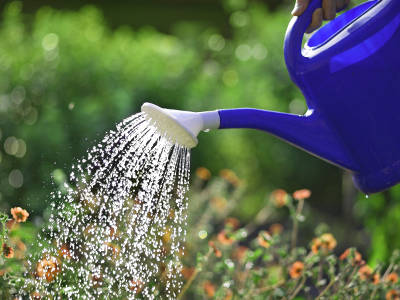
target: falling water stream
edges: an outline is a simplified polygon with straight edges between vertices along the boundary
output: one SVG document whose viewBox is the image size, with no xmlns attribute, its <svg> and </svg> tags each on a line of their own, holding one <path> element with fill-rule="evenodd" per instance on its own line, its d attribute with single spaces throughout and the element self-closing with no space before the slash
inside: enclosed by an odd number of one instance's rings
<svg viewBox="0 0 400 300">
<path fill-rule="evenodd" d="M 40 236 L 43 249 L 41 257 L 32 258 L 30 267 L 37 274 L 30 284 L 34 285 L 37 292 L 58 299 L 175 299 L 181 288 L 180 263 L 185 235 L 187 200 L 186 196 L 190 173 L 190 150 L 172 142 L 158 133 L 157 129 L 144 113 L 139 113 L 121 122 L 114 131 L 109 132 L 101 142 L 88 151 L 87 156 L 72 167 L 72 171 L 63 191 L 59 191 L 53 194 L 52 214 L 49 221 L 49 225 Z"/>
</svg>

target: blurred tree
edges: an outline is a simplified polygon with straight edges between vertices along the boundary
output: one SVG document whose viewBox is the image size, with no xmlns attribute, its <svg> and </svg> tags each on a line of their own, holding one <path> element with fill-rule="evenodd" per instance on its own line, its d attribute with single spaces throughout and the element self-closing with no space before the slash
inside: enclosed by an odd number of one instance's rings
<svg viewBox="0 0 400 300">
<path fill-rule="evenodd" d="M 84 7 L 78 12 L 64 12 L 44 7 L 38 11 L 32 22 L 25 21 L 20 2 L 12 2 L 5 11 L 1 29 L 0 62 L 1 126 L 3 143 L 1 177 L 3 203 L 21 204 L 38 213 L 46 207 L 45 201 L 50 190 L 49 181 L 50 174 L 66 173 L 73 159 L 82 155 L 86 148 L 122 118 L 138 111 L 142 102 L 149 100 L 163 106 L 194 110 L 200 110 L 246 106 L 302 113 L 305 107 L 301 94 L 291 82 L 285 69 L 282 53 L 282 42 L 287 23 L 290 17 L 286 11 L 272 14 L 261 3 L 229 0 L 224 2 L 233 36 L 228 40 L 214 27 L 204 28 L 195 23 L 179 22 L 171 29 L 175 36 L 163 34 L 149 28 L 133 31 L 125 27 L 112 31 L 105 25 L 102 14 L 93 7 Z M 333 201 L 340 196 L 341 171 L 261 132 L 232 130 L 201 135 L 199 147 L 193 151 L 193 165 L 205 164 L 215 172 L 229 165 L 247 180 L 250 192 L 248 200 L 238 212 L 242 217 L 249 217 L 259 209 L 263 195 L 274 187 L 284 187 L 290 190 L 305 186 L 310 187 L 319 198 L 326 199 L 322 204 L 337 212 L 341 208 Z"/>
</svg>

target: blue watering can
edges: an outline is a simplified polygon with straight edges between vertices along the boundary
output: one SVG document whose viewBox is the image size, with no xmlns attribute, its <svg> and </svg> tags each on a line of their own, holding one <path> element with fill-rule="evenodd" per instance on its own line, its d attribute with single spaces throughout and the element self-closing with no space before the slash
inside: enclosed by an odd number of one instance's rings
<svg viewBox="0 0 400 300">
<path fill-rule="evenodd" d="M 302 48 L 303 35 L 311 21 L 312 13 L 321 6 L 321 0 L 313 0 L 302 16 L 293 17 L 287 29 L 284 46 L 285 61 L 291 78 L 301 90 L 306 98 L 308 110 L 304 116 L 247 108 L 222 110 L 198 113 L 164 109 L 149 103 L 143 104 L 142 109 L 165 134 L 177 142 L 190 147 L 197 145 L 197 134 L 203 129 L 251 128 L 266 131 L 312 154 L 353 173 L 354 182 L 359 189 L 367 194 L 382 191 L 400 182 L 400 0 L 379 0 L 369 1 L 344 13 L 317 31 Z"/>
</svg>

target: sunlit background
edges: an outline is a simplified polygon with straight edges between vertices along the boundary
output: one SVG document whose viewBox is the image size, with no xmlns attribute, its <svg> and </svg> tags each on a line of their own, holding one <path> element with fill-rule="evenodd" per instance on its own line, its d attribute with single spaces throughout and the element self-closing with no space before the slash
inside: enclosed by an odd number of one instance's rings
<svg viewBox="0 0 400 300">
<path fill-rule="evenodd" d="M 149 101 L 164 107 L 197 111 L 224 108 L 250 107 L 302 114 L 306 109 L 303 96 L 289 78 L 283 59 L 283 39 L 294 1 L 266 0 L 262 1 L 230 0 L 223 1 L 195 0 L 105 1 L 49 1 L 5 2 L 1 3 L 0 48 L 0 207 L 5 211 L 14 206 L 22 206 L 28 209 L 37 223 L 46 215 L 50 199 L 49 194 L 65 182 L 72 162 L 77 159 L 119 121 L 139 111 L 142 102 Z M 396 231 L 400 224 L 400 190 L 395 188 L 387 192 L 367 198 L 354 189 L 350 176 L 341 170 L 262 132 L 247 130 L 225 130 L 200 134 L 199 146 L 192 151 L 192 170 L 204 165 L 214 174 L 225 168 L 233 169 L 247 187 L 246 195 L 234 215 L 246 223 L 265 203 L 271 190 L 282 188 L 290 192 L 300 188 L 309 188 L 313 193 L 309 203 L 309 221 L 303 226 L 312 230 L 313 225 L 322 221 L 328 224 L 344 248 L 349 245 L 357 246 L 374 261 L 388 256 L 391 250 L 400 246 L 400 239 Z"/>
</svg>

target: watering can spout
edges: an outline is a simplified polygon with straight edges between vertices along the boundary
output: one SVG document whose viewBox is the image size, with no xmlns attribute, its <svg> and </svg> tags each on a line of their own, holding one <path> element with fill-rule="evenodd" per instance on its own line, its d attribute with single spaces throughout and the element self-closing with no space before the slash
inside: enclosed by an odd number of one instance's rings
<svg viewBox="0 0 400 300">
<path fill-rule="evenodd" d="M 263 110 L 245 108 L 239 109 L 231 109 L 203 112 L 194 112 L 166 109 L 150 103 L 143 103 L 142 110 L 146 116 L 157 128 L 160 133 L 174 142 L 189 148 L 195 147 L 198 143 L 197 136 L 200 132 L 209 129 L 249 128 L 262 130 L 274 135 L 312 154 L 346 169 L 356 171 L 357 167 L 335 133 L 326 124 L 323 118 L 320 118 L 316 112 L 309 110 L 304 116 Z"/>
<path fill-rule="evenodd" d="M 157 127 L 158 132 L 173 142 L 191 148 L 197 146 L 198 142 L 197 137 L 200 132 L 206 130 L 219 128 L 220 122 L 218 111 L 196 112 L 168 109 L 163 108 L 151 103 L 144 103 L 141 108 L 141 110 L 152 124 Z"/>
<path fill-rule="evenodd" d="M 219 110 L 220 120 L 220 129 L 229 128 L 249 128 L 262 130 L 274 135 L 316 156 L 341 167 L 353 171 L 357 171 L 358 167 L 337 135 L 316 112 L 309 109 L 305 115 L 298 115 L 255 109 L 244 108 L 242 109 Z"/>
</svg>

